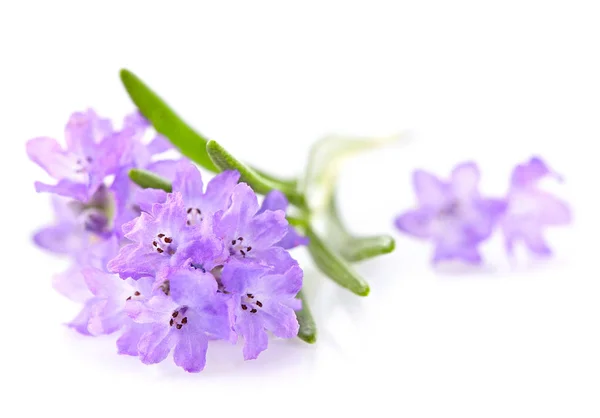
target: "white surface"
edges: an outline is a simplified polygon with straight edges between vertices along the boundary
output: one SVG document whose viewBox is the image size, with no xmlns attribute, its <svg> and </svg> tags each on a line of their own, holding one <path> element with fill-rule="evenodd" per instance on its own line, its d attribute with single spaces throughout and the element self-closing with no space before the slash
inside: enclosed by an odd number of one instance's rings
<svg viewBox="0 0 600 418">
<path fill-rule="evenodd" d="M 600 138 L 600 12 L 595 1 L 489 1 L 364 2 L 359 6 L 326 2 L 269 2 L 120 2 L 6 1 L 0 5 L 0 84 L 2 204 L 2 337 L 0 345 L 0 416 L 171 416 L 320 416 L 493 417 L 596 417 L 600 415 L 600 281 L 598 275 L 598 142 Z M 537 152 L 566 177 L 567 183 L 558 191 L 572 202 L 577 221 L 572 228 L 553 231 L 549 236 L 558 256 L 550 262 L 532 262 L 523 256 L 512 267 L 504 256 L 498 239 L 485 246 L 486 268 L 458 274 L 429 267 L 430 246 L 398 236 L 397 252 L 357 267 L 371 281 L 371 295 L 363 300 L 328 282 L 309 267 L 305 269 L 314 313 L 319 326 L 319 342 L 312 347 L 297 341 L 277 341 L 256 361 L 243 363 L 239 347 L 213 344 L 205 372 L 189 376 L 169 363 L 152 367 L 115 354 L 114 338 L 91 339 L 79 337 L 62 326 L 78 308 L 52 291 L 49 279 L 62 265 L 31 246 L 29 234 L 50 217 L 46 196 L 34 194 L 32 183 L 42 172 L 25 160 L 24 143 L 29 137 L 60 134 L 70 112 L 92 106 L 105 115 L 118 117 L 133 108 L 117 80 L 120 66 L 134 70 L 207 136 L 219 140 L 241 158 L 282 174 L 299 173 L 310 142 L 326 133 L 387 134 L 410 128 L 413 140 L 400 147 L 361 157 L 346 166 L 342 180 L 342 207 L 348 220 L 358 232 L 390 232 L 393 215 L 412 204 L 410 172 L 420 166 L 444 175 L 458 161 L 475 158 L 483 167 L 483 189 L 502 194 L 512 166 Z"/>
</svg>

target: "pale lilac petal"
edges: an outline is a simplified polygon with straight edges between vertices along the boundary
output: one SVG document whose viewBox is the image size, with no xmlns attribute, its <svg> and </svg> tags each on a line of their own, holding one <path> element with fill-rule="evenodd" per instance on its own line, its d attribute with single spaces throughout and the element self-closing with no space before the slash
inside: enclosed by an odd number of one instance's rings
<svg viewBox="0 0 600 418">
<path fill-rule="evenodd" d="M 454 194 L 460 199 L 465 199 L 479 195 L 477 190 L 480 178 L 480 173 L 476 163 L 470 162 L 459 164 L 452 172 L 451 179 L 451 186 Z"/>
<path fill-rule="evenodd" d="M 55 139 L 47 137 L 38 137 L 28 141 L 26 145 L 26 150 L 30 159 L 37 164 L 49 174 L 56 179 L 71 177 L 74 173 L 74 161 L 66 153 Z"/>
<path fill-rule="evenodd" d="M 137 189 L 134 193 L 133 201 L 139 206 L 140 210 L 148 213 L 152 211 L 152 206 L 156 203 L 164 203 L 167 197 L 167 193 L 163 190 L 155 189 Z"/>
<path fill-rule="evenodd" d="M 539 191 L 535 196 L 537 200 L 538 204 L 541 209 L 540 218 L 540 222 L 546 225 L 564 225 L 569 224 L 572 220 L 572 216 L 570 208 L 566 202 L 546 192 Z"/>
<path fill-rule="evenodd" d="M 267 211 L 254 217 L 245 228 L 240 229 L 240 235 L 246 236 L 249 240 L 250 245 L 257 250 L 267 248 L 272 246 L 279 242 L 287 234 L 288 228 L 288 223 L 285 217 L 285 212 L 279 210 L 275 211 Z"/>
<path fill-rule="evenodd" d="M 258 215 L 268 210 L 274 211 L 277 210 L 281 210 L 285 212 L 288 206 L 288 202 L 284 194 L 278 190 L 273 190 L 266 195 L 260 208 L 256 215 Z M 307 237 L 301 236 L 292 225 L 289 225 L 285 236 L 278 242 L 275 244 L 285 249 L 291 249 L 301 245 L 308 245 L 309 241 Z"/>
<path fill-rule="evenodd" d="M 273 273 L 283 273 L 289 270 L 293 266 L 299 265 L 298 263 L 291 255 L 291 254 L 282 247 L 276 246 L 256 252 L 252 260 L 268 269 Z"/>
<path fill-rule="evenodd" d="M 433 215 L 431 210 L 423 209 L 416 209 L 404 213 L 396 218 L 395 223 L 396 227 L 401 231 L 407 234 L 420 238 L 431 238 L 431 223 L 433 219 Z"/>
<path fill-rule="evenodd" d="M 226 290 L 231 293 L 239 294 L 243 294 L 257 281 L 269 271 L 267 268 L 253 263 L 233 260 L 224 266 L 221 277 L 221 281 Z"/>
<path fill-rule="evenodd" d="M 239 172 L 230 170 L 228 170 L 216 175 L 208 184 L 204 196 L 204 200 L 207 204 L 206 209 L 211 212 L 214 213 L 220 210 L 226 210 L 230 203 L 232 194 L 239 180 L 240 176 Z"/>
<path fill-rule="evenodd" d="M 141 336 L 138 346 L 140 359 L 145 364 L 155 364 L 164 360 L 168 355 L 171 350 L 177 343 L 177 336 L 172 333 L 171 328 L 167 325 L 159 324 L 155 324 L 150 328 L 152 329 Z"/>
<path fill-rule="evenodd" d="M 88 326 L 90 318 L 92 314 L 93 305 L 97 302 L 97 299 L 93 298 L 87 301 L 84 305 L 82 309 L 78 314 L 72 321 L 67 324 L 68 327 L 73 329 L 77 331 L 78 333 L 89 336 L 92 335 L 88 330 Z"/>
<path fill-rule="evenodd" d="M 175 345 L 173 356 L 175 364 L 181 367 L 188 372 L 199 372 L 204 369 L 206 361 L 206 356 L 208 345 L 208 339 L 201 330 L 194 330 L 195 332 L 182 332 L 176 346 Z"/>
<path fill-rule="evenodd" d="M 236 330 L 244 339 L 243 355 L 245 360 L 256 359 L 261 352 L 267 349 L 268 345 L 268 336 L 264 328 L 262 321 L 255 315 L 251 316 L 249 315 L 245 315 L 243 320 L 238 321 L 236 325 Z"/>
<path fill-rule="evenodd" d="M 127 291 L 130 286 L 127 285 L 125 281 L 121 280 L 117 276 L 92 267 L 86 267 L 81 270 L 85 282 L 91 292 L 96 296 L 105 298 L 122 294 Z"/>
<path fill-rule="evenodd" d="M 177 168 L 179 164 L 182 160 L 181 159 L 177 160 L 160 160 L 149 164 L 146 168 L 146 170 L 150 171 L 165 179 L 172 181 L 175 177 Z"/>
<path fill-rule="evenodd" d="M 286 211 L 288 206 L 288 202 L 285 196 L 281 191 L 277 190 L 273 190 L 266 195 L 260 208 L 257 214 L 259 214 L 267 210 L 281 210 Z"/>
<path fill-rule="evenodd" d="M 134 356 L 139 356 L 138 345 L 140 340 L 143 335 L 151 330 L 151 326 L 146 324 L 138 324 L 130 322 L 124 329 L 122 334 L 116 342 L 119 354 Z"/>
<path fill-rule="evenodd" d="M 176 302 L 180 305 L 204 307 L 215 295 L 218 287 L 215 278 L 209 273 L 203 273 L 198 270 L 180 270 L 169 276 L 171 297 Z"/>
<path fill-rule="evenodd" d="M 146 301 L 133 299 L 126 302 L 125 307 L 125 311 L 132 320 L 138 323 L 161 323 L 166 326 L 172 313 L 177 309 L 179 305 L 175 303 L 172 299 L 163 294 L 160 293 Z"/>
<path fill-rule="evenodd" d="M 39 193 L 54 193 L 60 196 L 69 197 L 82 202 L 87 202 L 95 190 L 90 190 L 85 184 L 77 183 L 64 179 L 59 181 L 56 185 L 51 185 L 40 182 L 34 182 L 35 190 Z"/>
<path fill-rule="evenodd" d="M 282 338 L 292 338 L 297 336 L 299 328 L 299 324 L 294 310 L 288 306 L 280 303 L 275 300 L 268 300 L 263 303 L 263 307 L 260 312 L 261 318 L 264 324 L 265 328 L 272 332 L 276 336 Z"/>
<path fill-rule="evenodd" d="M 232 194 L 232 199 L 230 207 L 225 211 L 216 226 L 220 236 L 227 237 L 239 236 L 238 231 L 246 226 L 258 210 L 258 201 L 255 193 L 246 183 L 241 183 L 236 185 Z"/>
<path fill-rule="evenodd" d="M 448 199 L 448 185 L 443 182 L 432 174 L 422 170 L 415 170 L 413 177 L 413 181 L 415 190 L 419 204 L 426 207 L 439 207 L 445 205 Z"/>
<path fill-rule="evenodd" d="M 168 139 L 161 135 L 157 135 L 147 146 L 149 152 L 153 155 L 159 154 L 173 149 L 173 145 L 171 143 Z"/>
<path fill-rule="evenodd" d="M 287 233 L 282 240 L 275 244 L 285 249 L 291 249 L 300 246 L 304 246 L 308 245 L 310 241 L 307 237 L 300 235 L 295 228 L 290 224 L 287 229 Z"/>
<path fill-rule="evenodd" d="M 294 298 L 301 289 L 303 280 L 303 271 L 297 264 L 283 274 L 267 275 L 263 276 L 260 280 L 254 282 L 252 289 L 254 293 L 267 295 L 270 297 L 283 297 Z"/>
<path fill-rule="evenodd" d="M 173 190 L 181 193 L 184 202 L 186 202 L 186 206 L 193 207 L 202 206 L 198 203 L 202 202 L 202 197 L 204 193 L 202 177 L 200 172 L 195 165 L 188 161 L 183 161 L 177 166 L 177 170 L 173 184 Z"/>
<path fill-rule="evenodd" d="M 540 180 L 551 173 L 549 168 L 539 157 L 533 157 L 526 163 L 518 165 L 514 170 L 512 174 L 511 183 L 512 187 L 526 187 L 533 186 Z"/>
<path fill-rule="evenodd" d="M 76 229 L 74 224 L 66 222 L 40 229 L 33 237 L 34 242 L 40 247 L 51 252 L 62 254 L 69 254 L 74 252 L 81 244 L 81 237 L 74 233 Z"/>
<path fill-rule="evenodd" d="M 68 149 L 74 151 L 79 155 L 83 155 L 90 154 L 94 148 L 96 144 L 100 143 L 105 137 L 113 133 L 112 123 L 107 119 L 100 118 L 91 108 L 84 112 L 76 112 L 72 114 L 65 128 L 65 137 Z"/>
<path fill-rule="evenodd" d="M 64 272 L 54 275 L 52 283 L 54 289 L 71 300 L 83 303 L 93 296 L 87 286 L 81 273 L 81 268 L 78 264 L 74 264 Z"/>
<path fill-rule="evenodd" d="M 123 279 L 130 278 L 137 279 L 148 276 L 154 275 L 156 271 L 160 270 L 165 264 L 168 264 L 168 258 L 141 246 L 137 244 L 128 244 L 121 248 L 118 255 L 114 259 L 110 260 L 107 267 L 110 272 L 117 273 Z"/>
</svg>

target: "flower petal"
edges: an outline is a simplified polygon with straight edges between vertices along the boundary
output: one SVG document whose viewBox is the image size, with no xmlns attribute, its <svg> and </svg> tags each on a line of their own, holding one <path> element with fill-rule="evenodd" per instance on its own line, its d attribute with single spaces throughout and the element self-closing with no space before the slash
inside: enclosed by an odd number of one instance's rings
<svg viewBox="0 0 600 418">
<path fill-rule="evenodd" d="M 147 324 L 139 324 L 129 321 L 129 323 L 125 326 L 122 334 L 116 342 L 119 354 L 134 356 L 139 356 L 138 345 L 141 337 L 151 329 L 151 326 Z"/>
<path fill-rule="evenodd" d="M 220 210 L 226 210 L 229 206 L 234 190 L 239 180 L 240 176 L 239 172 L 231 170 L 226 170 L 216 176 L 208 183 L 204 197 L 206 208 L 210 212 L 215 213 Z"/>
<path fill-rule="evenodd" d="M 243 356 L 245 360 L 256 359 L 261 352 L 267 349 L 268 345 L 268 336 L 264 329 L 263 323 L 257 315 L 243 315 L 236 324 L 236 332 L 244 338 Z"/>
<path fill-rule="evenodd" d="M 155 364 L 164 360 L 168 355 L 171 350 L 177 343 L 177 336 L 171 331 L 173 327 L 169 327 L 168 324 L 157 324 L 152 325 L 151 329 L 141 336 L 138 346 L 139 354 L 141 361 L 145 364 Z"/>
<path fill-rule="evenodd" d="M 38 137 L 28 141 L 26 145 L 26 150 L 29 158 L 47 172 L 48 174 L 56 179 L 71 177 L 75 173 L 74 162 L 67 154 L 55 139 L 47 137 Z"/>
<path fill-rule="evenodd" d="M 395 225 L 400 231 L 412 236 L 419 238 L 431 238 L 431 224 L 434 214 L 431 210 L 425 209 L 417 209 L 408 211 L 398 216 L 395 221 Z"/>
<path fill-rule="evenodd" d="M 451 179 L 451 185 L 454 195 L 459 199 L 468 199 L 478 195 L 478 190 L 477 190 L 480 178 L 480 174 L 479 169 L 474 162 L 468 162 L 457 165 L 452 172 Z"/>
<path fill-rule="evenodd" d="M 185 159 L 177 165 L 177 170 L 172 185 L 174 191 L 181 193 L 183 200 L 188 207 L 193 207 L 200 206 L 198 203 L 202 201 L 202 197 L 204 193 L 203 188 L 203 183 L 201 173 L 195 165 Z"/>
<path fill-rule="evenodd" d="M 432 174 L 422 170 L 416 170 L 413 175 L 413 182 L 418 201 L 421 206 L 436 207 L 440 207 L 446 204 L 448 192 L 448 185 L 443 182 Z"/>
<path fill-rule="evenodd" d="M 286 235 L 288 231 L 288 223 L 285 217 L 285 212 L 279 210 L 274 211 L 266 211 L 256 216 L 243 228 L 240 227 L 240 234 L 249 238 L 253 248 L 256 250 L 266 249 L 274 245 L 283 239 Z"/>
<path fill-rule="evenodd" d="M 217 283 L 214 277 L 209 273 L 203 273 L 199 270 L 184 270 L 182 269 L 174 273 L 169 276 L 170 286 L 170 292 L 172 299 L 180 305 L 203 307 L 213 299 L 217 292 Z"/>
<path fill-rule="evenodd" d="M 208 345 L 208 339 L 203 332 L 196 330 L 189 330 L 185 332 L 182 332 L 174 349 L 174 360 L 175 364 L 181 367 L 188 372 L 199 372 L 204 369 L 206 362 L 206 356 Z"/>
<path fill-rule="evenodd" d="M 222 215 L 215 226 L 216 231 L 218 231 L 218 235 L 225 238 L 235 237 L 239 236 L 239 230 L 247 225 L 258 210 L 258 203 L 256 195 L 252 189 L 246 183 L 240 183 L 235 186 L 231 198 L 231 204 L 227 210 Z"/>
<path fill-rule="evenodd" d="M 234 259 L 225 265 L 222 271 L 221 281 L 226 290 L 231 293 L 238 294 L 243 294 L 248 289 L 257 281 L 269 271 L 267 268 L 254 263 L 238 261 Z"/>
<path fill-rule="evenodd" d="M 292 338 L 297 336 L 299 328 L 299 324 L 294 310 L 285 304 L 280 303 L 276 300 L 269 300 L 264 302 L 261 311 L 261 317 L 264 322 L 264 326 L 276 336 L 282 338 Z"/>
</svg>

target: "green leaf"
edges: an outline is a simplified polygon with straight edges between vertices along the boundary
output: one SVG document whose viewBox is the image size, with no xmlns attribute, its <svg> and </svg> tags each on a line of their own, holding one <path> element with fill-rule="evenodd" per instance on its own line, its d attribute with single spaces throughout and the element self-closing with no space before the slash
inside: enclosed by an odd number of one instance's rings
<svg viewBox="0 0 600 418">
<path fill-rule="evenodd" d="M 152 123 L 156 131 L 168 138 L 181 152 L 181 153 L 208 170 L 216 172 L 217 170 L 206 152 L 206 147 L 207 139 L 195 131 L 187 124 L 153 91 L 138 77 L 133 73 L 125 69 L 121 69 L 120 76 L 123 84 L 129 95 L 142 114 Z"/>
<path fill-rule="evenodd" d="M 297 320 L 298 318 L 299 326 L 298 337 L 302 340 L 308 343 L 316 343 L 317 333 L 316 325 L 313 318 L 308 304 L 304 295 L 301 290 L 298 295 L 302 302 L 302 309 L 296 312 Z"/>
<path fill-rule="evenodd" d="M 266 194 L 272 190 L 276 189 L 284 193 L 290 202 L 301 208 L 305 206 L 304 200 L 303 196 L 297 193 L 295 185 L 292 183 L 279 181 L 272 178 L 267 178 L 254 169 L 236 159 L 220 145 L 216 141 L 210 140 L 206 146 L 207 152 L 215 165 L 221 170 L 237 170 L 241 176 L 241 181 L 245 182 L 252 187 L 255 192 L 261 194 Z"/>
<path fill-rule="evenodd" d="M 309 224 L 305 228 L 306 235 L 309 239 L 308 250 L 318 268 L 331 279 L 341 286 L 346 288 L 360 296 L 367 296 L 370 290 L 367 282 L 355 272 L 351 265 L 345 261 L 341 255 L 337 253 L 322 240 L 315 232 Z"/>
<path fill-rule="evenodd" d="M 393 251 L 395 247 L 395 241 L 390 235 L 378 235 L 361 237 L 351 234 L 344 225 L 337 209 L 335 194 L 332 194 L 329 201 L 327 213 L 327 233 L 328 241 L 339 251 L 343 258 L 351 262 L 357 262 L 380 255 L 389 253 Z"/>
<path fill-rule="evenodd" d="M 326 205 L 334 189 L 343 160 L 352 155 L 384 145 L 389 144 L 400 139 L 402 135 L 395 135 L 387 137 L 351 137 L 332 135 L 321 139 L 313 145 L 310 152 L 306 171 L 299 188 L 305 197 L 311 210 L 318 211 Z"/>
<path fill-rule="evenodd" d="M 129 176 L 132 181 L 138 185 L 143 188 L 147 188 L 160 189 L 165 191 L 169 193 L 172 191 L 172 186 L 170 182 L 155 174 L 149 171 L 140 169 L 131 169 L 129 172 Z"/>
</svg>

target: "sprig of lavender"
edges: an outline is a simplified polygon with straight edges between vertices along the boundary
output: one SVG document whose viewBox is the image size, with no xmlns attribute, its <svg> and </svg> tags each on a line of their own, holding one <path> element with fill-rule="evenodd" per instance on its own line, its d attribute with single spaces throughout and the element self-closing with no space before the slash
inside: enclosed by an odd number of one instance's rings
<svg viewBox="0 0 600 418">
<path fill-rule="evenodd" d="M 394 248 L 394 239 L 387 235 L 367 237 L 354 237 L 343 225 L 336 207 L 334 189 L 337 176 L 337 168 L 340 158 L 388 142 L 391 138 L 376 140 L 361 138 L 348 138 L 330 137 L 322 140 L 313 146 L 304 176 L 299 179 L 286 180 L 267 174 L 240 161 L 214 140 L 209 140 L 193 130 L 154 92 L 138 77 L 127 70 L 121 70 L 121 79 L 128 93 L 140 111 L 153 125 L 158 132 L 164 135 L 186 156 L 196 163 L 210 171 L 234 170 L 240 173 L 240 180 L 250 185 L 255 192 L 266 195 L 274 191 L 280 191 L 297 210 L 298 215 L 287 218 L 293 226 L 308 237 L 308 250 L 318 268 L 334 282 L 360 296 L 366 296 L 369 292 L 369 285 L 353 268 L 350 263 L 392 252 Z M 305 298 L 303 298 L 303 309 L 297 313 L 300 324 L 299 337 L 308 342 L 316 342 L 316 327 Z M 140 169 L 130 171 L 130 178 L 140 186 L 168 190 L 168 182 L 157 177 L 154 173 Z M 317 230 L 312 220 L 319 214 L 324 214 L 328 225 L 327 240 Z"/>
</svg>

